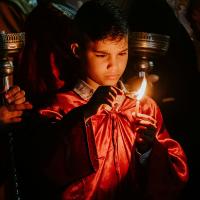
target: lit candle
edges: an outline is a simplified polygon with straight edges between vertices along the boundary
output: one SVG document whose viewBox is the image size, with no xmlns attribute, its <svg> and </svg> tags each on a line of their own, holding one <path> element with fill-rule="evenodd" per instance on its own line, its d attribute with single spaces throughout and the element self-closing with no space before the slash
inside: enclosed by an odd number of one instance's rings
<svg viewBox="0 0 200 200">
<path fill-rule="evenodd" d="M 138 111 L 139 113 L 139 108 L 140 100 L 136 100 L 136 105 L 135 112 L 135 116 L 137 116 Z"/>
<path fill-rule="evenodd" d="M 139 111 L 140 100 L 141 100 L 145 92 L 147 84 L 147 81 L 145 76 L 144 74 L 141 86 L 137 92 L 136 93 L 136 105 L 135 112 L 135 116 L 137 116 L 137 114 Z"/>
</svg>

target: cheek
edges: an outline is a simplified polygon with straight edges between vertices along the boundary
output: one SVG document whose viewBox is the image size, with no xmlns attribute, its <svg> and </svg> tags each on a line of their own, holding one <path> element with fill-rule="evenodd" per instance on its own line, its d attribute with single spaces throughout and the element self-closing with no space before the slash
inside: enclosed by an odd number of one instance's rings
<svg viewBox="0 0 200 200">
<path fill-rule="evenodd" d="M 123 71 L 125 70 L 127 64 L 128 58 L 128 56 L 121 58 L 119 62 L 120 64 L 120 70 Z"/>
<path fill-rule="evenodd" d="M 124 57 L 126 58 L 123 59 L 123 61 L 125 64 L 126 67 L 128 60 L 128 55 Z"/>
<path fill-rule="evenodd" d="M 94 76 L 98 75 L 99 74 L 103 74 L 103 70 L 104 68 L 101 62 L 96 62 L 98 61 L 93 62 L 95 61 L 90 61 L 89 63 L 88 61 L 86 68 L 87 74 L 91 76 L 91 75 Z"/>
</svg>

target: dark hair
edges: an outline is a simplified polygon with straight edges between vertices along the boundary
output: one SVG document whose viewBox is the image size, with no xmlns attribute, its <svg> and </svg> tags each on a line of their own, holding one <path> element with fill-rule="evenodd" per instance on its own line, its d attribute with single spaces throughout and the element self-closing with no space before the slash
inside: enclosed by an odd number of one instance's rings
<svg viewBox="0 0 200 200">
<path fill-rule="evenodd" d="M 115 39 L 119 38 L 119 39 L 128 34 L 128 25 L 127 20 L 122 12 L 114 3 L 110 1 L 106 1 L 104 2 L 96 0 L 85 2 L 82 6 L 78 11 L 75 17 L 74 21 L 76 34 L 74 39 L 81 45 L 85 46 L 88 40 L 95 41 L 104 39 L 108 37 L 109 37 L 114 40 Z"/>
</svg>

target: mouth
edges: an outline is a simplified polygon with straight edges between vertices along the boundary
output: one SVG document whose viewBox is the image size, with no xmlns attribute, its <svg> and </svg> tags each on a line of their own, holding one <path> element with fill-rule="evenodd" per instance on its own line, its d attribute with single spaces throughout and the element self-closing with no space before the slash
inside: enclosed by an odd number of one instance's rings
<svg viewBox="0 0 200 200">
<path fill-rule="evenodd" d="M 107 75 L 105 76 L 107 80 L 115 80 L 119 78 L 119 75 Z"/>
</svg>

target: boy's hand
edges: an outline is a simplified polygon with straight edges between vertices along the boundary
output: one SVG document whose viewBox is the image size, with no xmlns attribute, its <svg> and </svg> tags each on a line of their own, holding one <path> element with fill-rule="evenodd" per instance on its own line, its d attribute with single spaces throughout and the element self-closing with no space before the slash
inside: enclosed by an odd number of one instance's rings
<svg viewBox="0 0 200 200">
<path fill-rule="evenodd" d="M 150 116 L 144 114 L 138 113 L 137 112 L 136 123 L 136 131 L 137 135 L 136 136 L 136 144 L 137 148 L 140 153 L 144 153 L 150 149 L 151 148 L 155 138 L 157 126 L 156 125 L 157 121 L 153 118 Z"/>
<path fill-rule="evenodd" d="M 25 102 L 25 93 L 24 91 L 19 88 L 21 87 L 15 86 L 13 87 L 6 92 L 5 97 L 6 100 L 8 104 L 20 104 Z"/>
<path fill-rule="evenodd" d="M 115 106 L 113 105 L 116 99 L 117 95 L 122 95 L 123 93 L 123 91 L 113 86 L 99 86 L 87 104 L 86 103 L 85 110 L 85 117 L 87 118 L 97 113 L 100 108 L 101 108 L 106 104 L 110 106 L 111 107 Z"/>
<path fill-rule="evenodd" d="M 30 103 L 26 102 L 21 104 L 5 105 L 0 107 L 0 124 L 6 125 L 7 124 L 19 122 L 23 119 L 21 117 L 22 115 L 24 110 L 31 109 L 32 107 L 32 105 Z"/>
<path fill-rule="evenodd" d="M 19 86 L 14 86 L 5 94 L 5 98 L 7 102 L 7 104 L 2 106 L 0 106 L 0 123 L 4 125 L 12 123 L 20 122 L 21 121 L 21 117 L 23 113 L 23 111 L 28 109 L 32 109 L 32 105 L 28 102 L 25 102 L 25 92 L 18 87 Z"/>
</svg>

